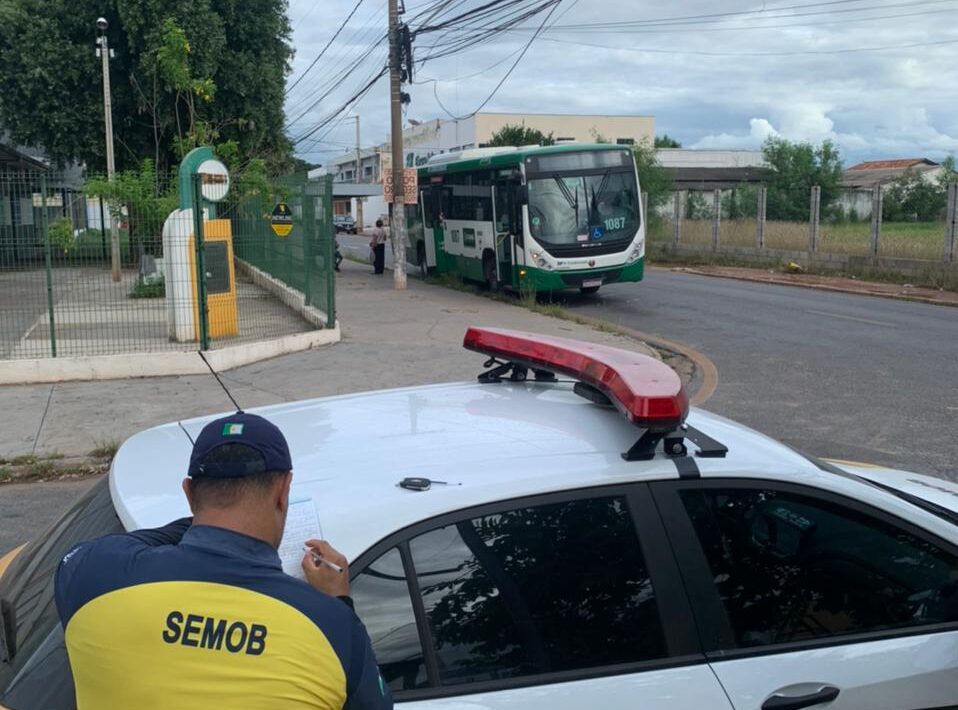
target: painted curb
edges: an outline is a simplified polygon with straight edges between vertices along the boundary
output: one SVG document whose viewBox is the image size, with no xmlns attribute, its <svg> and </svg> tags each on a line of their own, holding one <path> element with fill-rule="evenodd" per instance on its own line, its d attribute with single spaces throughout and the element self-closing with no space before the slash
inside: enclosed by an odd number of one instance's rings
<svg viewBox="0 0 958 710">
<path fill-rule="evenodd" d="M 47 383 L 73 381 L 103 380 L 142 377 L 193 375 L 205 374 L 209 371 L 195 352 L 155 352 L 117 355 L 14 360 L 0 361 L 0 385 Z M 271 358 L 340 342 L 342 337 L 339 321 L 334 328 L 307 332 L 269 340 L 231 346 L 203 352 L 217 373 Z"/>
</svg>

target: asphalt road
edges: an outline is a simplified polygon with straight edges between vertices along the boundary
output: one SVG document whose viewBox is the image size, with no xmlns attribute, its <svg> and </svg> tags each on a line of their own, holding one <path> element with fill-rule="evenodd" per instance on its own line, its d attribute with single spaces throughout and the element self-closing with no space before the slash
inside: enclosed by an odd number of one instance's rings
<svg viewBox="0 0 958 710">
<path fill-rule="evenodd" d="M 81 480 L 4 485 L 0 487 L 0 511 L 2 511 L 2 524 L 0 524 L 0 556 L 33 538 L 48 525 L 56 520 L 72 506 L 79 497 L 95 483 L 96 479 L 90 478 Z"/>
<path fill-rule="evenodd" d="M 712 359 L 718 370 L 718 389 L 703 407 L 734 419 L 812 454 L 906 468 L 958 480 L 958 309 L 878 298 L 738 281 L 650 269 L 643 283 L 610 285 L 593 297 L 570 296 L 563 301 L 573 311 L 688 344 Z"/>
</svg>

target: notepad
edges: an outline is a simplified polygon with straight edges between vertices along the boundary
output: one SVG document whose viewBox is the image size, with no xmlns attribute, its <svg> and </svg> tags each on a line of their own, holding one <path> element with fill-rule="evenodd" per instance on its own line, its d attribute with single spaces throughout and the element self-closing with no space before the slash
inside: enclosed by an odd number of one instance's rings
<svg viewBox="0 0 958 710">
<path fill-rule="evenodd" d="M 310 539 L 324 539 L 318 515 L 312 498 L 306 498 L 290 502 L 283 538 L 279 548 L 279 554 L 282 565 L 283 571 L 290 575 L 301 579 L 305 578 L 302 568 L 302 560 L 305 553 L 303 549 L 305 542 Z"/>
</svg>

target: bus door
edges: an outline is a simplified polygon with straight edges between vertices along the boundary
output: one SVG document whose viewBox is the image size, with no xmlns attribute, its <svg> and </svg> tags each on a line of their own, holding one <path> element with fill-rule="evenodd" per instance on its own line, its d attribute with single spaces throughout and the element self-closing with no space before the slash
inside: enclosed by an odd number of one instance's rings
<svg viewBox="0 0 958 710">
<path fill-rule="evenodd" d="M 495 230 L 500 279 L 503 283 L 517 288 L 514 265 L 522 262 L 521 256 L 516 252 L 521 251 L 521 223 L 519 219 L 518 190 L 520 183 L 519 175 L 510 171 L 500 171 L 496 176 L 494 192 Z"/>
<path fill-rule="evenodd" d="M 437 266 L 437 243 L 441 238 L 441 229 L 439 217 L 440 211 L 440 189 L 438 185 L 430 185 L 420 188 L 419 199 L 423 229 L 421 242 L 415 246 L 416 252 L 410 255 L 407 260 L 423 269 L 423 264 L 427 269 Z"/>
</svg>

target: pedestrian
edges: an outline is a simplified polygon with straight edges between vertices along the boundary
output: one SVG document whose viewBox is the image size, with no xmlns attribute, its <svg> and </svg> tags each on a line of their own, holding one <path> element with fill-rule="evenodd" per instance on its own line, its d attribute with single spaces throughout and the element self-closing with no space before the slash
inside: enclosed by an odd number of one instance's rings
<svg viewBox="0 0 958 710">
<path fill-rule="evenodd" d="M 334 269 L 336 272 L 340 272 L 340 266 L 344 258 L 342 254 L 337 240 L 334 237 Z"/>
<path fill-rule="evenodd" d="M 351 608 L 347 560 L 324 540 L 310 540 L 302 564 L 306 582 L 283 573 L 277 550 L 283 537 L 292 479 L 292 464 L 287 443 L 279 428 L 260 416 L 239 412 L 207 424 L 195 440 L 183 489 L 193 515 L 157 529 L 111 535 L 77 546 L 62 559 L 55 578 L 55 598 L 75 683 L 77 710 L 255 708 L 391 709 L 391 695 L 379 673 L 367 633 Z"/>
<path fill-rule="evenodd" d="M 382 220 L 378 219 L 370 241 L 370 248 L 373 256 L 374 274 L 384 274 L 384 265 L 386 234 L 384 229 Z"/>
</svg>

